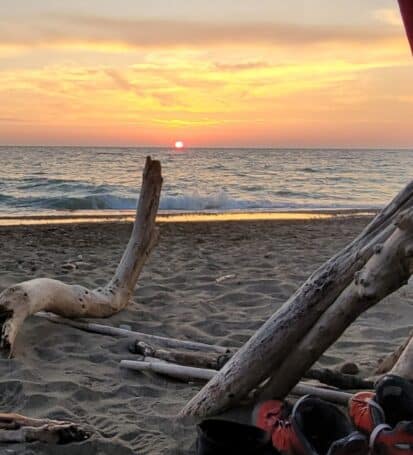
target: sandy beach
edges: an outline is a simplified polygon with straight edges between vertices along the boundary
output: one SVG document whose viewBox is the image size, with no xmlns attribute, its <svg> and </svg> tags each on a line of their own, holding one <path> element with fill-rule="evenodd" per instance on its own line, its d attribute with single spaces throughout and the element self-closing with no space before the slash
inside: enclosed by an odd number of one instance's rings
<svg viewBox="0 0 413 455">
<path fill-rule="evenodd" d="M 287 299 L 312 271 L 358 234 L 371 218 L 364 216 L 311 220 L 221 222 L 209 223 L 161 223 L 161 241 L 144 269 L 133 303 L 127 310 L 101 323 L 117 326 L 123 324 L 144 332 L 228 346 L 239 346 Z M 0 412 L 16 412 L 35 417 L 66 419 L 91 425 L 95 431 L 94 437 L 84 443 L 58 447 L 39 444 L 0 446 L 0 454 L 56 454 L 69 455 L 190 454 L 195 440 L 195 428 L 179 425 L 173 417 L 200 387 L 145 374 L 121 370 L 118 361 L 135 358 L 128 350 L 128 340 L 87 333 L 32 316 L 26 323 L 16 342 L 15 360 L 0 359 Z M 99 223 L 54 226 L 0 227 L 1 263 L 0 289 L 29 278 L 46 276 L 95 288 L 107 282 L 119 261 L 131 229 L 131 223 Z M 364 372 L 371 371 L 381 356 L 391 351 L 406 338 L 413 322 L 413 287 L 407 286 L 362 316 L 322 358 L 322 364 L 333 367 L 347 360 L 355 361 Z M 79 264 L 75 270 L 62 266 L 67 262 Z M 217 284 L 216 279 L 226 275 L 236 275 Z"/>
</svg>

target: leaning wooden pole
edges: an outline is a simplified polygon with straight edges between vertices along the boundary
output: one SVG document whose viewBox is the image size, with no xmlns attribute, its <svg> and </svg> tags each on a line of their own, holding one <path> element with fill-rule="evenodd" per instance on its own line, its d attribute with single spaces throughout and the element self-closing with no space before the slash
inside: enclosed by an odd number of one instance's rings
<svg viewBox="0 0 413 455">
<path fill-rule="evenodd" d="M 413 181 L 402 192 L 397 195 L 385 209 L 381 211 L 356 239 L 317 270 L 296 292 L 251 338 L 204 388 L 185 406 L 179 415 L 202 417 L 215 415 L 236 404 L 277 370 L 330 306 L 353 280 L 355 273 L 361 269 L 374 253 L 376 245 L 384 243 L 396 229 L 394 222 L 402 211 L 413 206 Z"/>
<path fill-rule="evenodd" d="M 122 258 L 112 279 L 105 287 L 91 290 L 79 285 L 71 285 L 49 278 L 42 278 L 26 281 L 8 288 L 0 294 L 0 323 L 1 329 L 0 348 L 5 354 L 12 356 L 16 336 L 25 319 L 29 316 L 40 311 L 48 311 L 67 318 L 77 318 L 86 317 L 99 318 L 108 317 L 124 309 L 128 304 L 135 288 L 138 277 L 148 257 L 158 241 L 159 233 L 155 223 L 159 202 L 162 184 L 161 167 L 160 162 L 147 157 L 144 170 L 141 191 L 134 224 L 131 236 Z"/>
<path fill-rule="evenodd" d="M 413 209 L 409 209 L 400 214 L 395 223 L 397 228 L 383 245 L 377 245 L 374 254 L 360 272 L 356 273 L 354 280 L 320 318 L 315 325 L 277 370 L 273 372 L 271 379 L 266 385 L 263 398 L 284 397 L 328 347 L 334 343 L 351 323 L 362 313 L 402 286 L 406 284 L 413 271 Z M 406 363 L 399 359 L 400 365 L 411 364 L 408 349 L 404 352 Z M 399 375 L 406 376 L 405 371 L 412 376 L 413 371 L 399 366 Z"/>
<path fill-rule="evenodd" d="M 411 336 L 408 342 L 391 371 L 391 373 L 405 378 L 413 382 L 413 336 Z"/>
<path fill-rule="evenodd" d="M 399 360 L 402 355 L 407 356 L 409 351 L 411 354 L 411 358 L 412 366 L 411 370 L 413 370 L 413 332 L 412 330 L 409 335 L 405 341 L 393 352 L 385 357 L 380 361 L 378 366 L 374 374 L 377 375 L 382 375 L 391 371 Z M 408 347 L 411 343 L 412 347 Z M 402 362 L 405 363 L 405 361 Z"/>
</svg>

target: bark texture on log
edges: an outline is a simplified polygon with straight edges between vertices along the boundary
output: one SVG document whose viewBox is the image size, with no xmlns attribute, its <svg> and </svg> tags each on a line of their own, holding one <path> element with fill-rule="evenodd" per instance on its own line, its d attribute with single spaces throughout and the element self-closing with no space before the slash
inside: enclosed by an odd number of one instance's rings
<svg viewBox="0 0 413 455">
<path fill-rule="evenodd" d="M 411 381 L 413 381 L 413 333 L 398 359 L 391 371 L 391 373 L 402 377 Z"/>
<path fill-rule="evenodd" d="M 374 382 L 360 377 L 348 374 L 344 374 L 333 370 L 327 369 L 318 369 L 310 368 L 305 374 L 305 378 L 317 380 L 327 385 L 339 388 L 345 390 L 370 389 L 374 389 Z"/>
<path fill-rule="evenodd" d="M 188 382 L 195 380 L 202 380 L 207 381 L 216 375 L 216 370 L 186 366 L 170 363 L 165 361 L 161 361 L 157 359 L 151 360 L 145 357 L 145 361 L 137 361 L 123 360 L 119 363 L 122 368 L 126 368 L 138 371 L 149 371 L 168 376 Z"/>
<path fill-rule="evenodd" d="M 355 279 L 321 317 L 317 323 L 302 340 L 294 350 L 272 376 L 266 387 L 264 397 L 284 397 L 302 376 L 330 345 L 334 343 L 351 323 L 362 313 L 385 297 L 406 284 L 413 270 L 413 208 L 401 213 L 395 223 L 397 228 L 384 244 L 376 246 L 375 253 L 360 272 L 356 273 Z"/>
<path fill-rule="evenodd" d="M 218 371 L 209 369 L 189 367 L 170 363 L 153 358 L 146 358 L 142 361 L 138 361 L 122 360 L 119 365 L 123 368 L 139 371 L 147 371 L 152 372 L 188 382 L 196 380 L 199 381 L 207 381 L 216 376 Z M 333 390 L 315 386 L 301 382 L 292 389 L 292 395 L 299 396 L 310 394 L 338 404 L 347 405 L 349 400 L 353 396 L 351 394 L 337 390 Z"/>
<path fill-rule="evenodd" d="M 203 417 L 215 415 L 239 402 L 248 392 L 256 387 L 280 368 L 283 362 L 292 354 L 303 338 L 313 327 L 318 325 L 318 321 L 354 278 L 355 273 L 360 270 L 373 254 L 375 246 L 385 242 L 395 231 L 394 221 L 401 212 L 413 205 L 413 181 L 381 212 L 374 219 L 355 240 L 317 270 L 296 292 L 252 337 L 205 387 L 185 406 L 179 415 Z M 369 293 L 368 287 L 363 287 L 364 297 Z"/>
<path fill-rule="evenodd" d="M 83 429 L 78 425 L 71 422 L 43 419 L 35 419 L 12 413 L 8 414 L 0 413 L 0 443 L 20 443 L 37 441 L 56 444 L 65 444 L 75 442 L 80 442 L 88 439 L 91 435 L 90 431 Z"/>
<path fill-rule="evenodd" d="M 375 375 L 382 375 L 389 372 L 396 364 L 399 359 L 403 353 L 407 348 L 409 344 L 413 339 L 413 330 L 409 336 L 395 351 L 388 355 L 383 359 L 380 362 L 375 372 Z M 412 369 L 413 368 L 413 364 L 411 364 Z M 413 356 L 413 351 L 412 354 Z"/>
<path fill-rule="evenodd" d="M 155 220 L 158 208 L 162 182 L 160 161 L 154 161 L 148 156 L 145 166 L 141 190 L 135 221 L 130 239 L 122 258 L 112 279 L 107 286 L 92 290 L 79 285 L 69 285 L 59 281 L 47 278 L 39 278 L 17 284 L 3 291 L 0 295 L 0 325 L 2 329 L 1 333 L 0 348 L 7 355 L 12 356 L 15 339 L 19 329 L 27 317 L 39 311 L 49 311 L 67 318 L 77 318 L 86 317 L 101 318 L 108 317 L 122 310 L 128 305 L 139 275 L 146 261 L 158 240 L 159 232 L 155 225 Z"/>
<path fill-rule="evenodd" d="M 139 354 L 145 357 L 151 357 L 182 365 L 200 368 L 204 368 L 218 370 L 229 360 L 230 356 L 229 354 L 206 353 L 198 352 L 198 353 L 179 350 L 167 350 L 153 346 L 141 341 L 133 343 L 130 350 L 134 353 Z"/>
</svg>

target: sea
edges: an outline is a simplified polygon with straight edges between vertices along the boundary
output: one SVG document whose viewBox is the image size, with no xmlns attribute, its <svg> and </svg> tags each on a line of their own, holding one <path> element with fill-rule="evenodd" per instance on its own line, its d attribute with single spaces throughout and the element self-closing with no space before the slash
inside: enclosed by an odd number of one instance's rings
<svg viewBox="0 0 413 455">
<path fill-rule="evenodd" d="M 57 215 L 126 213 L 135 209 L 141 181 L 141 177 L 146 155 L 161 161 L 164 180 L 159 213 L 169 214 L 186 213 L 240 213 L 351 210 L 376 210 L 383 206 L 413 178 L 413 150 L 379 149 L 283 149 L 229 148 L 187 148 L 180 150 L 169 148 L 61 147 L 32 147 L 0 146 L 0 217 L 52 216 Z"/>
</svg>

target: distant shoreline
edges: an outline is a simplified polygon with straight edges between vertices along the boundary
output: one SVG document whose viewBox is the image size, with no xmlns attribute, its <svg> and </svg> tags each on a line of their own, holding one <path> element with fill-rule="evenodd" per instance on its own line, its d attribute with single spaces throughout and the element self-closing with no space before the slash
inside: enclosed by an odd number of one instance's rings
<svg viewBox="0 0 413 455">
<path fill-rule="evenodd" d="M 342 217 L 365 216 L 371 217 L 377 213 L 378 209 L 316 209 L 310 210 L 248 211 L 217 211 L 195 212 L 182 212 L 160 211 L 156 221 L 163 223 L 211 222 L 238 221 L 236 222 L 251 221 L 277 221 L 323 219 Z M 133 222 L 135 214 L 133 210 L 127 210 L 123 211 L 82 211 L 64 212 L 61 214 L 34 214 L 18 216 L 14 215 L 8 215 L 0 216 L 0 226 L 18 226 L 41 225 L 100 223 Z"/>
</svg>

